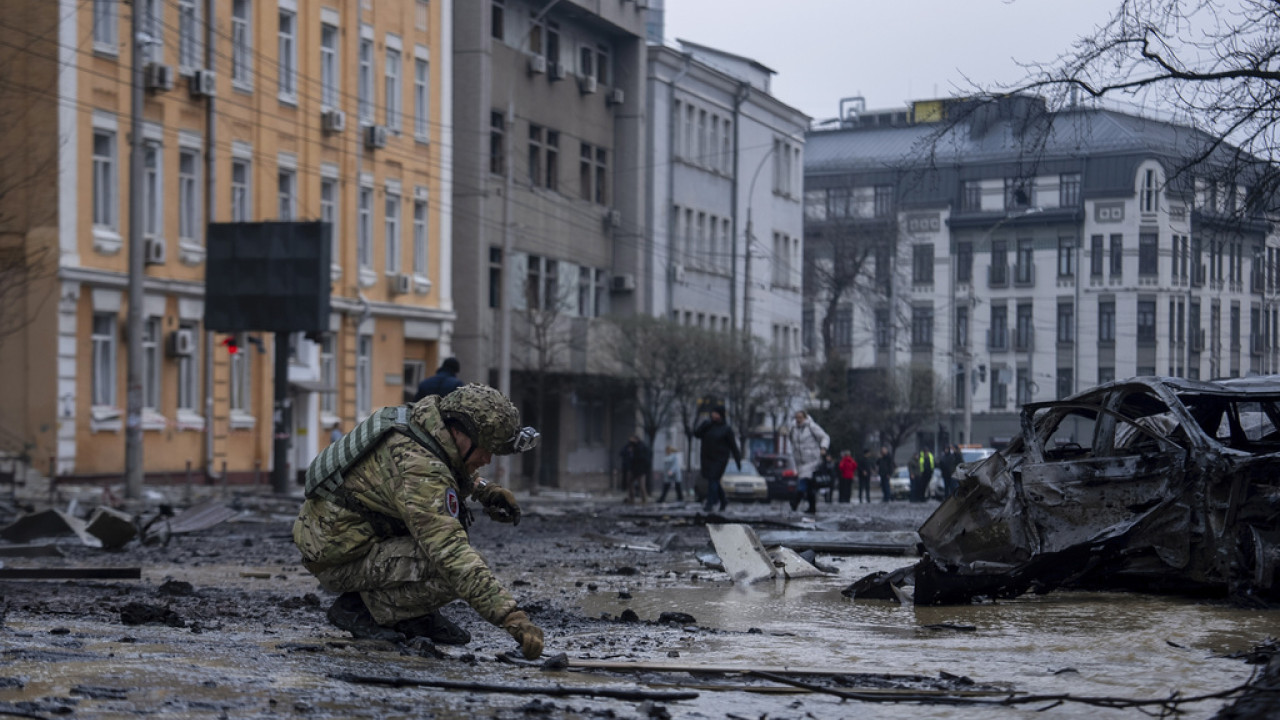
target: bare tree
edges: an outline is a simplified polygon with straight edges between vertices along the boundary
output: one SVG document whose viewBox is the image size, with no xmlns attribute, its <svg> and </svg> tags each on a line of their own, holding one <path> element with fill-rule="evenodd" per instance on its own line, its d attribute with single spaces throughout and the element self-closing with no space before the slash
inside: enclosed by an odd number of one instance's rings
<svg viewBox="0 0 1280 720">
<path fill-rule="evenodd" d="M 635 384 L 637 405 L 647 443 L 652 448 L 658 432 L 672 421 L 681 387 L 680 379 L 685 375 L 690 358 L 686 357 L 685 328 L 668 319 L 639 315 L 617 318 L 618 336 L 614 348 L 615 358 L 624 375 Z"/>
<path fill-rule="evenodd" d="M 569 327 L 569 312 L 573 293 L 549 282 L 547 287 L 535 288 L 526 282 L 525 292 L 526 306 L 519 314 L 520 321 L 515 328 L 516 359 L 531 380 L 534 412 L 529 420 L 537 427 L 544 427 L 545 409 L 559 391 L 559 379 L 569 366 L 568 355 L 574 348 L 574 335 Z M 544 466 L 543 457 L 544 445 L 540 443 L 533 451 L 533 471 L 527 479 L 530 492 L 537 492 Z"/>
<path fill-rule="evenodd" d="M 932 368 L 909 366 L 893 370 L 884 374 L 882 383 L 865 383 L 871 387 L 859 388 L 857 395 L 860 410 L 876 419 L 882 444 L 887 444 L 894 451 L 906 441 L 910 434 L 936 415 L 941 404 L 940 399 L 941 389 Z"/>
</svg>

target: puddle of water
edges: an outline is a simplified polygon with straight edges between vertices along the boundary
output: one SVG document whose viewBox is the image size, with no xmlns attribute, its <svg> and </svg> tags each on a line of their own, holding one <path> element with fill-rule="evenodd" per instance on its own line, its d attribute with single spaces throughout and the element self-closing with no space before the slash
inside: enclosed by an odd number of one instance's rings
<svg viewBox="0 0 1280 720">
<path fill-rule="evenodd" d="M 850 601 L 839 591 L 867 572 L 901 566 L 901 558 L 841 558 L 839 576 L 733 586 L 722 573 L 699 571 L 708 581 L 666 587 L 633 589 L 629 601 L 603 591 L 582 596 L 584 615 L 617 614 L 630 607 L 643 620 L 654 620 L 664 611 L 680 611 L 695 616 L 700 627 L 730 631 L 734 634 L 699 634 L 679 648 L 681 664 L 740 664 L 746 667 L 779 666 L 829 667 L 843 672 L 936 675 L 941 671 L 968 676 L 980 683 L 1005 684 L 1025 693 L 1147 697 L 1214 692 L 1244 683 L 1252 673 L 1251 665 L 1213 656 L 1252 647 L 1280 628 L 1280 611 L 1245 610 L 1179 598 L 1120 593 L 1060 592 L 985 605 L 916 608 L 883 601 Z M 1115 712 L 1071 703 L 1052 710 L 1055 717 L 1099 718 Z M 927 717 L 975 717 L 992 709 L 927 707 Z M 883 706 L 874 709 L 879 717 L 921 717 L 920 706 Z M 1222 703 L 1217 701 L 1191 707 L 1187 717 L 1210 717 Z M 925 627 L 944 623 L 975 627 L 971 632 Z M 1029 709 L 999 709 L 1016 717 Z M 763 634 L 744 634 L 749 628 L 759 628 Z"/>
</svg>

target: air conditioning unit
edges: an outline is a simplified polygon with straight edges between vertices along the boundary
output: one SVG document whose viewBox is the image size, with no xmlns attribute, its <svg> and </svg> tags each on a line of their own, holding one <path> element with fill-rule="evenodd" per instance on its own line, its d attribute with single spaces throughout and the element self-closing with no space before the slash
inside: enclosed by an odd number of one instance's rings
<svg viewBox="0 0 1280 720">
<path fill-rule="evenodd" d="M 610 290 L 615 293 L 630 292 L 635 290 L 636 286 L 635 275 L 628 273 L 624 273 L 612 276 L 611 281 Z"/>
<path fill-rule="evenodd" d="M 344 112 L 340 110 L 327 110 L 321 112 L 321 120 L 322 130 L 327 133 L 340 133 L 345 131 L 346 116 Z"/>
<path fill-rule="evenodd" d="M 528 65 L 530 74 L 543 74 L 547 72 L 547 61 L 544 55 L 530 55 Z"/>
<path fill-rule="evenodd" d="M 387 127 L 379 125 L 365 127 L 365 144 L 368 149 L 378 149 L 386 147 L 388 140 L 388 132 Z"/>
<path fill-rule="evenodd" d="M 549 63 L 549 76 L 551 80 L 561 80 L 565 78 L 567 73 L 565 65 L 561 62 Z"/>
<path fill-rule="evenodd" d="M 407 294 L 411 292 L 412 288 L 412 277 L 408 274 L 401 273 L 393 275 L 389 278 L 390 290 L 391 294 Z"/>
<path fill-rule="evenodd" d="M 151 238 L 145 240 L 144 251 L 144 261 L 145 265 L 160 265 L 165 263 L 166 259 L 166 247 L 163 240 Z"/>
<path fill-rule="evenodd" d="M 593 76 L 584 76 L 579 78 L 579 86 L 582 94 L 594 94 L 597 89 L 597 79 Z"/>
<path fill-rule="evenodd" d="M 144 84 L 146 90 L 156 92 L 164 92 L 172 90 L 174 85 L 173 67 L 157 63 L 148 63 L 144 68 Z"/>
<path fill-rule="evenodd" d="M 624 91 L 620 88 L 611 88 L 606 96 L 606 100 L 609 105 L 620 105 L 624 103 L 625 96 Z"/>
<path fill-rule="evenodd" d="M 189 88 L 192 95 L 198 97 L 214 97 L 216 94 L 216 76 L 213 71 L 200 69 L 193 72 L 189 79 Z"/>
<path fill-rule="evenodd" d="M 620 211 L 616 209 L 609 209 L 604 215 L 604 223 L 607 228 L 615 228 L 620 226 L 622 219 Z"/>
<path fill-rule="evenodd" d="M 196 344 L 196 335 L 194 330 L 189 328 L 179 328 L 168 335 L 167 352 L 170 357 L 186 357 L 195 354 Z"/>
</svg>

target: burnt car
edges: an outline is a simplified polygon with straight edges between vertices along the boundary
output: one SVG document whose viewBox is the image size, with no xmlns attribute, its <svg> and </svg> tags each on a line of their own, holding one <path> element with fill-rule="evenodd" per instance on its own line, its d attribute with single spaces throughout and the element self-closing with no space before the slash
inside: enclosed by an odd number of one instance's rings
<svg viewBox="0 0 1280 720">
<path fill-rule="evenodd" d="M 754 462 L 760 475 L 766 479 L 768 487 L 768 500 L 788 500 L 796 488 L 798 478 L 794 459 L 789 454 L 759 453 L 754 457 Z"/>
<path fill-rule="evenodd" d="M 1280 375 L 1213 381 L 1142 377 L 1108 383 L 1063 400 L 1028 404 L 1021 410 L 1021 433 L 1009 446 L 981 462 L 961 467 L 957 495 L 943 503 L 920 527 L 922 558 L 914 568 L 916 604 L 956 604 L 982 597 L 1013 597 L 1027 591 L 1045 592 L 1061 586 L 1136 589 L 1194 595 L 1225 595 L 1247 604 L 1280 601 L 1280 453 Z"/>
</svg>

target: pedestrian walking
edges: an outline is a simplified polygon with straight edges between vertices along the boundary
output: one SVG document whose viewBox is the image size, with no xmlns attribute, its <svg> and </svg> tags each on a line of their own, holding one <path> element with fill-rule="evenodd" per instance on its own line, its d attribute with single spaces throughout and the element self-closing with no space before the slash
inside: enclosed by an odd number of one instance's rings
<svg viewBox="0 0 1280 720">
<path fill-rule="evenodd" d="M 880 455 L 877 461 L 877 471 L 879 475 L 883 497 L 882 502 L 889 502 L 893 499 L 890 484 L 890 478 L 895 469 L 894 460 L 887 445 L 882 445 L 880 449 Z"/>
<path fill-rule="evenodd" d="M 444 360 L 434 375 L 425 379 L 419 383 L 415 397 L 414 402 L 431 395 L 444 397 L 463 385 L 462 381 L 457 377 L 461 369 L 460 362 L 454 357 L 449 357 Z"/>
<path fill-rule="evenodd" d="M 669 489 L 674 488 L 677 501 L 683 503 L 681 455 L 675 446 L 667 445 L 663 459 L 663 488 L 658 503 L 664 503 Z"/>
<path fill-rule="evenodd" d="M 711 409 L 709 417 L 694 430 L 694 436 L 701 440 L 700 456 L 702 477 L 707 481 L 707 494 L 704 504 L 704 511 L 709 513 L 718 502 L 721 513 L 727 508 L 727 499 L 720 482 L 731 456 L 739 469 L 741 469 L 742 456 L 732 427 L 725 421 L 723 405 L 716 405 Z"/>
<path fill-rule="evenodd" d="M 293 538 L 305 566 L 328 592 L 341 593 L 326 614 L 331 623 L 356 637 L 398 641 L 422 636 L 438 643 L 467 644 L 471 636 L 440 613 L 439 608 L 461 597 L 484 619 L 505 630 L 519 643 L 526 658 L 537 659 L 543 650 L 543 634 L 468 541 L 467 530 L 473 518 L 464 501 L 478 499 L 490 519 L 518 523 L 521 511 L 512 493 L 477 476 L 494 456 L 526 451 L 537 445 L 538 435 L 532 428 L 520 428 L 519 412 L 505 395 L 485 385 L 467 385 L 442 398 L 431 395 L 412 405 L 386 408 L 373 414 L 339 442 L 320 452 L 307 472 L 306 499 L 293 526 Z"/>
<path fill-rule="evenodd" d="M 839 475 L 838 499 L 840 503 L 851 503 L 852 487 L 858 468 L 858 463 L 852 456 L 851 451 L 847 449 L 842 451 L 838 467 Z"/>
<path fill-rule="evenodd" d="M 789 438 L 797 469 L 798 482 L 796 490 L 790 498 L 790 506 L 793 511 L 797 509 L 802 498 L 808 501 L 808 508 L 804 511 L 808 514 L 816 514 L 817 482 L 815 474 L 823 463 L 829 447 L 830 437 L 804 410 L 795 412 L 795 421 L 789 432 Z"/>
<path fill-rule="evenodd" d="M 647 486 L 652 467 L 652 463 L 650 449 L 638 434 L 633 434 L 621 451 L 621 464 L 624 477 L 624 483 L 627 489 L 627 503 L 633 503 L 637 501 L 643 504 L 648 502 L 648 491 Z"/>
</svg>

